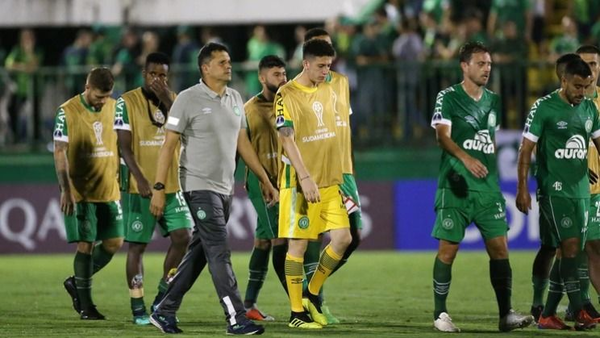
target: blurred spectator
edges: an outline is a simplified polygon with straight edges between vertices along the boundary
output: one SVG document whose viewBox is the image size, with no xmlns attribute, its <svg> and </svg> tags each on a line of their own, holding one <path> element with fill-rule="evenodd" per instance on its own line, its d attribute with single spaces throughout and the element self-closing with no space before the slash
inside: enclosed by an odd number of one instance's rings
<svg viewBox="0 0 600 338">
<path fill-rule="evenodd" d="M 159 51 L 160 43 L 160 39 L 157 33 L 153 31 L 145 31 L 142 35 L 141 53 L 137 57 L 136 63 L 137 63 L 140 70 L 144 67 L 146 58 L 149 54 L 154 53 Z"/>
<path fill-rule="evenodd" d="M 487 28 L 488 36 L 493 39 L 502 32 L 501 30 L 507 21 L 514 21 L 517 26 L 517 30 L 522 38 L 523 38 L 527 41 L 531 41 L 531 35 L 533 23 L 532 0 L 493 0 L 488 19 Z"/>
<path fill-rule="evenodd" d="M 214 28 L 208 27 L 204 27 L 201 32 L 201 41 L 203 45 L 205 45 L 209 43 L 217 43 L 222 44 L 228 47 L 229 48 L 228 44 L 225 42 L 223 40 L 216 32 Z"/>
<path fill-rule="evenodd" d="M 65 80 L 65 84 L 69 97 L 74 96 L 81 91 L 84 87 L 88 70 L 83 67 L 87 64 L 89 49 L 92 42 L 92 33 L 87 30 L 83 29 L 78 31 L 74 42 L 64 50 L 61 60 L 61 64 L 66 67 L 67 76 Z"/>
<path fill-rule="evenodd" d="M 423 41 L 417 30 L 418 28 L 415 19 L 403 20 L 398 26 L 399 34 L 398 38 L 394 41 L 392 51 L 395 60 L 407 61 L 411 61 L 413 62 L 422 59 L 424 51 L 424 46 Z"/>
<path fill-rule="evenodd" d="M 114 46 L 112 42 L 108 38 L 106 35 L 106 28 L 97 24 L 93 29 L 95 36 L 90 46 L 89 50 L 87 63 L 92 66 L 107 65 L 112 63 L 112 54 Z"/>
<path fill-rule="evenodd" d="M 424 0 L 423 2 L 422 13 L 430 15 L 435 22 L 436 26 L 440 27 L 448 21 L 450 16 L 450 4 L 448 0 Z"/>
<path fill-rule="evenodd" d="M 0 67 L 0 146 L 5 146 L 8 141 L 9 128 L 10 118 L 9 120 L 8 106 L 11 97 L 16 88 L 15 87 L 4 67 Z M 2 48 L 0 43 L 0 64 L 4 64 L 6 56 L 6 52 L 4 48 Z"/>
<path fill-rule="evenodd" d="M 247 60 L 245 68 L 247 70 L 253 70 L 258 66 L 258 62 L 265 56 L 270 55 L 276 55 L 285 60 L 285 51 L 282 45 L 276 42 L 271 41 L 265 26 L 261 25 L 256 25 L 253 30 L 253 34 L 247 44 Z M 261 85 L 258 80 L 254 71 L 248 71 L 245 76 L 246 84 L 247 96 L 255 95 L 260 91 Z"/>
<path fill-rule="evenodd" d="M 193 29 L 188 26 L 179 26 L 177 29 L 177 42 L 172 55 L 172 63 L 180 68 L 180 72 L 176 74 L 171 81 L 175 92 L 178 93 L 183 90 L 190 87 L 199 81 L 198 75 L 197 56 L 199 51 L 199 47 L 195 39 Z"/>
<path fill-rule="evenodd" d="M 569 3 L 572 7 L 572 16 L 577 23 L 578 33 L 578 38 L 581 40 L 586 41 L 591 32 L 591 29 L 600 14 L 600 1 L 596 0 L 576 0 Z M 598 43 L 597 39 L 596 41 L 590 41 L 594 45 Z"/>
<path fill-rule="evenodd" d="M 467 27 L 465 22 L 461 22 L 453 23 L 448 21 L 446 24 L 448 26 L 442 30 L 443 35 L 437 40 L 435 48 L 436 48 L 436 53 L 441 59 L 446 60 L 451 60 L 455 59 L 458 54 L 459 48 L 466 42 L 467 36 Z"/>
<path fill-rule="evenodd" d="M 299 25 L 295 27 L 294 33 L 296 44 L 296 46 L 293 52 L 292 56 L 288 62 L 288 67 L 292 69 L 299 69 L 302 64 L 302 49 L 304 41 L 304 37 L 306 33 L 306 29 L 303 25 Z"/>
<path fill-rule="evenodd" d="M 19 44 L 14 47 L 6 58 L 5 64 L 17 86 L 9 107 L 10 124 L 14 143 L 18 143 L 24 141 L 27 133 L 28 117 L 32 115 L 30 111 L 29 113 L 25 109 L 28 104 L 31 105 L 30 98 L 30 94 L 33 94 L 34 78 L 33 74 L 42 63 L 43 53 L 40 48 L 36 47 L 36 41 L 34 32 L 30 29 L 23 29 L 20 33 L 20 37 Z"/>
<path fill-rule="evenodd" d="M 431 58 L 436 57 L 436 44 L 440 36 L 439 28 L 432 13 L 430 12 L 422 12 L 419 17 L 423 33 L 424 51 L 427 58 Z"/>
<path fill-rule="evenodd" d="M 568 16 L 564 16 L 561 21 L 562 29 L 562 33 L 551 40 L 549 48 L 550 50 L 550 62 L 554 62 L 561 55 L 568 53 L 574 53 L 580 44 L 577 34 L 577 25 L 573 19 Z"/>
<path fill-rule="evenodd" d="M 481 42 L 485 44 L 488 42 L 488 38 L 483 28 L 483 15 L 480 10 L 474 8 L 470 8 L 465 11 L 464 17 L 466 40 L 469 41 L 477 41 Z"/>
<path fill-rule="evenodd" d="M 384 8 L 381 8 L 374 13 L 373 17 L 378 27 L 379 31 L 378 35 L 382 45 L 387 51 L 391 52 L 392 46 L 394 41 L 398 35 L 396 24 L 392 22 L 388 19 L 387 14 Z"/>
<path fill-rule="evenodd" d="M 139 53 L 139 38 L 136 32 L 132 29 L 126 28 L 123 33 L 120 47 L 117 51 L 112 69 L 112 71 L 115 77 L 115 91 L 117 95 L 131 88 L 137 87 L 136 80 L 138 76 L 139 70 L 136 60 Z"/>
</svg>

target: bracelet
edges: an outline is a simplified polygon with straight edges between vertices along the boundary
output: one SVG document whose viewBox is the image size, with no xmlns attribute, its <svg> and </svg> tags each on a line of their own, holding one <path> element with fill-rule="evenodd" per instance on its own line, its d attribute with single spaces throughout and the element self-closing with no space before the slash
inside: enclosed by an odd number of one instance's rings
<svg viewBox="0 0 600 338">
<path fill-rule="evenodd" d="M 299 179 L 300 182 L 308 178 L 310 178 L 310 175 L 308 175 L 304 177 Z"/>
</svg>

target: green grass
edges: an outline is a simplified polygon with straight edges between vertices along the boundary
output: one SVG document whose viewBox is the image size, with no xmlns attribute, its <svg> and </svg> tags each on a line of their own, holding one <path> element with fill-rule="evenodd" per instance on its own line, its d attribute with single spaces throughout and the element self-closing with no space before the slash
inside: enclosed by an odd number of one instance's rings
<svg viewBox="0 0 600 338">
<path fill-rule="evenodd" d="M 440 337 L 440 333 L 432 330 L 432 307 L 431 270 L 435 253 L 360 252 L 352 257 L 351 261 L 326 283 L 327 303 L 344 324 L 327 327 L 322 330 L 308 332 L 289 329 L 287 323 L 289 313 L 288 300 L 271 270 L 259 300 L 260 307 L 278 320 L 267 324 L 265 337 Z M 4 256 L 0 258 L 0 337 L 154 337 L 163 336 L 155 327 L 137 327 L 130 323 L 129 295 L 126 285 L 124 262 L 125 255 L 121 253 L 105 269 L 94 276 L 94 299 L 100 311 L 108 317 L 107 321 L 80 321 L 72 309 L 70 300 L 62 286 L 63 279 L 72 273 L 72 257 L 68 255 L 24 256 Z M 450 312 L 455 322 L 463 331 L 459 337 L 496 337 L 503 335 L 514 337 L 533 337 L 598 336 L 598 332 L 573 333 L 541 331 L 533 327 L 504 334 L 497 333 L 497 308 L 488 276 L 488 260 L 483 252 L 461 252 L 454 266 L 452 286 L 448 302 Z M 223 337 L 226 328 L 222 310 L 218 302 L 208 271 L 206 269 L 186 296 L 178 314 L 184 334 L 179 336 Z M 530 275 L 533 252 L 513 252 L 511 257 L 513 272 L 513 308 L 523 312 L 529 311 L 531 297 Z M 146 305 L 153 299 L 162 263 L 162 255 L 148 254 L 146 258 Z M 246 286 L 248 253 L 235 253 L 232 259 L 242 293 Z"/>
</svg>

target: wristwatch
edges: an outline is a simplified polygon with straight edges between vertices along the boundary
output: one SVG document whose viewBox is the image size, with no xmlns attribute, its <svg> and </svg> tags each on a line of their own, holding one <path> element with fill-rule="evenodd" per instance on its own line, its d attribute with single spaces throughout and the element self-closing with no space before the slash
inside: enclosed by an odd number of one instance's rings
<svg viewBox="0 0 600 338">
<path fill-rule="evenodd" d="M 163 190 L 165 189 L 165 185 L 163 183 L 159 182 L 158 182 L 154 184 L 153 189 L 158 191 Z"/>
</svg>

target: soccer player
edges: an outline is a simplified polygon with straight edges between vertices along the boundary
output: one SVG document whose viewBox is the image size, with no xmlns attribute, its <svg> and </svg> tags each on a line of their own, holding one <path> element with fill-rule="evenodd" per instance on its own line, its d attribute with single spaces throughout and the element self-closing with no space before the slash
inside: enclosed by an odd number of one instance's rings
<svg viewBox="0 0 600 338">
<path fill-rule="evenodd" d="M 485 88 L 490 75 L 492 63 L 490 53 L 484 45 L 478 42 L 469 42 L 461 47 L 459 53 L 463 81 L 438 93 L 432 122 L 442 154 L 438 184 L 435 201 L 436 219 L 432 234 L 440 242 L 433 269 L 434 309 L 434 327 L 441 332 L 460 332 L 448 314 L 446 300 L 450 287 L 452 266 L 467 227 L 474 222 L 482 234 L 489 257 L 490 279 L 495 292 L 499 310 L 499 331 L 508 331 L 530 325 L 534 318 L 528 315 L 520 315 L 511 309 L 511 295 L 512 273 L 509 261 L 507 241 L 507 227 L 505 201 L 499 187 L 495 143 L 495 133 L 499 126 L 500 100 L 497 94 Z"/>
<path fill-rule="evenodd" d="M 336 117 L 337 133 L 341 140 L 343 155 L 342 159 L 343 181 L 340 187 L 348 213 L 350 224 L 350 230 L 352 237 L 352 241 L 346 250 L 340 262 L 331 274 L 335 273 L 338 269 L 346 263 L 349 257 L 360 244 L 362 224 L 360 201 L 353 169 L 350 118 L 351 113 L 348 77 L 331 70 L 324 81 L 332 86 Z M 304 258 L 304 266 L 307 283 L 311 279 L 318 265 L 322 242 L 322 235 L 318 240 L 309 241 Z M 313 39 L 321 39 L 333 45 L 329 32 L 321 28 L 312 28 L 307 31 L 304 37 L 305 41 Z M 328 324 L 336 324 L 340 321 L 332 314 L 324 299 L 322 287 L 320 295 L 321 307 Z"/>
<path fill-rule="evenodd" d="M 167 252 L 163 265 L 163 274 L 158 285 L 158 291 L 150 311 L 161 301 L 166 291 L 169 274 L 174 275 L 177 267 L 183 257 L 190 237 L 189 230 L 192 224 L 191 215 L 179 187 L 178 173 L 179 153 L 174 154 L 165 182 L 166 206 L 162 217 L 157 219 L 150 212 L 151 188 L 149 182 L 154 182 L 158 154 L 165 137 L 164 124 L 176 95 L 170 91 L 167 82 L 170 62 L 168 56 L 162 53 L 151 53 L 146 58 L 143 72 L 144 86 L 125 93 L 117 100 L 114 128 L 117 132 L 120 153 L 126 165 L 122 167 L 122 196 L 125 218 L 125 241 L 129 243 L 126 267 L 126 274 L 134 323 L 138 325 L 150 324 L 144 301 L 143 254 L 147 245 L 151 241 L 157 221 L 160 226 L 161 234 L 170 238 L 171 244 Z"/>
<path fill-rule="evenodd" d="M 303 69 L 300 75 L 280 88 L 275 100 L 276 123 L 282 148 L 281 157 L 282 164 L 279 176 L 279 182 L 281 198 L 279 213 L 279 237 L 288 238 L 288 251 L 285 264 L 286 277 L 291 306 L 291 317 L 288 327 L 307 329 L 318 329 L 327 324 L 326 318 L 323 314 L 318 297 L 319 292 L 326 279 L 339 263 L 352 239 L 350 234 L 348 215 L 342 199 L 339 186 L 342 182 L 342 154 L 337 128 L 332 86 L 324 83 L 329 73 L 335 51 L 329 42 L 318 39 L 313 39 L 303 44 Z M 326 231 L 330 232 L 331 242 L 323 251 L 317 268 L 308 286 L 305 300 L 302 294 L 303 266 L 304 256 L 308 240 L 317 239 L 320 234 Z M 305 308 L 309 309 L 312 319 L 307 315 Z"/>
<path fill-rule="evenodd" d="M 285 275 L 285 257 L 287 250 L 287 241 L 278 237 L 278 212 L 279 205 L 268 206 L 263 199 L 257 176 L 247 169 L 246 174 L 246 188 L 249 198 L 257 213 L 257 224 L 255 232 L 254 246 L 249 263 L 249 278 L 244 300 L 247 319 L 273 321 L 273 317 L 261 312 L 256 305 L 257 299 L 268 270 L 269 253 L 273 250 L 272 262 L 276 273 L 285 290 L 287 291 Z M 277 184 L 278 167 L 277 156 L 278 148 L 277 133 L 274 127 L 275 123 L 275 116 L 273 106 L 275 95 L 278 89 L 287 82 L 285 63 L 280 57 L 273 55 L 267 55 L 260 60 L 258 68 L 258 77 L 263 90 L 244 104 L 247 124 L 247 131 L 250 141 L 269 177 L 272 184 Z"/>
<path fill-rule="evenodd" d="M 115 105 L 115 100 L 110 97 L 113 91 L 114 79 L 108 68 L 93 68 L 87 76 L 84 92 L 63 103 L 57 111 L 53 136 L 55 148 L 54 159 L 61 195 L 60 200 L 61 210 L 64 214 L 67 239 L 69 243 L 78 243 L 74 261 L 74 276 L 67 278 L 63 284 L 72 299 L 74 308 L 83 320 L 101 320 L 106 319 L 96 308 L 92 299 L 92 276 L 108 264 L 114 255 L 122 246 L 124 233 L 122 212 L 119 200 L 117 135 L 112 129 Z"/>
<path fill-rule="evenodd" d="M 232 77 L 231 61 L 226 47 L 216 43 L 208 43 L 198 53 L 198 64 L 202 77 L 200 83 L 181 92 L 174 102 L 167 120 L 165 141 L 160 151 L 151 202 L 151 213 L 157 217 L 163 216 L 165 201 L 164 183 L 174 154 L 180 151 L 178 145 L 181 138 L 180 178 L 183 191 L 195 224 L 187 252 L 179 266 L 177 273 L 169 284 L 167 293 L 150 318 L 151 323 L 165 333 L 182 333 L 177 325 L 175 316 L 185 294 L 191 287 L 207 263 L 211 276 L 228 324 L 227 334 L 238 335 L 262 334 L 265 328 L 247 319 L 245 309 L 238 290 L 236 278 L 232 268 L 226 228 L 232 201 L 236 152 L 240 154 L 247 166 L 258 176 L 266 203 L 277 203 L 279 196 L 252 147 L 247 135 L 245 114 L 241 94 L 227 86 Z"/>
<path fill-rule="evenodd" d="M 518 160 L 518 182 L 516 202 L 517 207 L 522 213 L 527 213 L 531 207 L 531 198 L 527 188 L 527 178 L 533 149 L 537 146 L 537 165 L 536 176 L 538 188 L 538 200 L 540 212 L 540 232 L 550 235 L 560 248 L 561 254 L 558 276 L 562 279 L 573 311 L 576 315 L 575 322 L 575 329 L 588 329 L 596 324 L 583 307 L 578 272 L 581 251 L 584 246 L 588 220 L 590 192 L 588 179 L 587 156 L 588 141 L 591 137 L 596 147 L 600 146 L 600 119 L 595 106 L 585 95 L 592 83 L 592 73 L 589 66 L 581 59 L 574 59 L 567 64 L 561 82 L 561 89 L 550 94 L 536 101 L 532 107 L 526 122 Z M 546 329 L 570 329 L 556 314 L 557 303 L 549 297 L 537 326 Z"/>
</svg>

